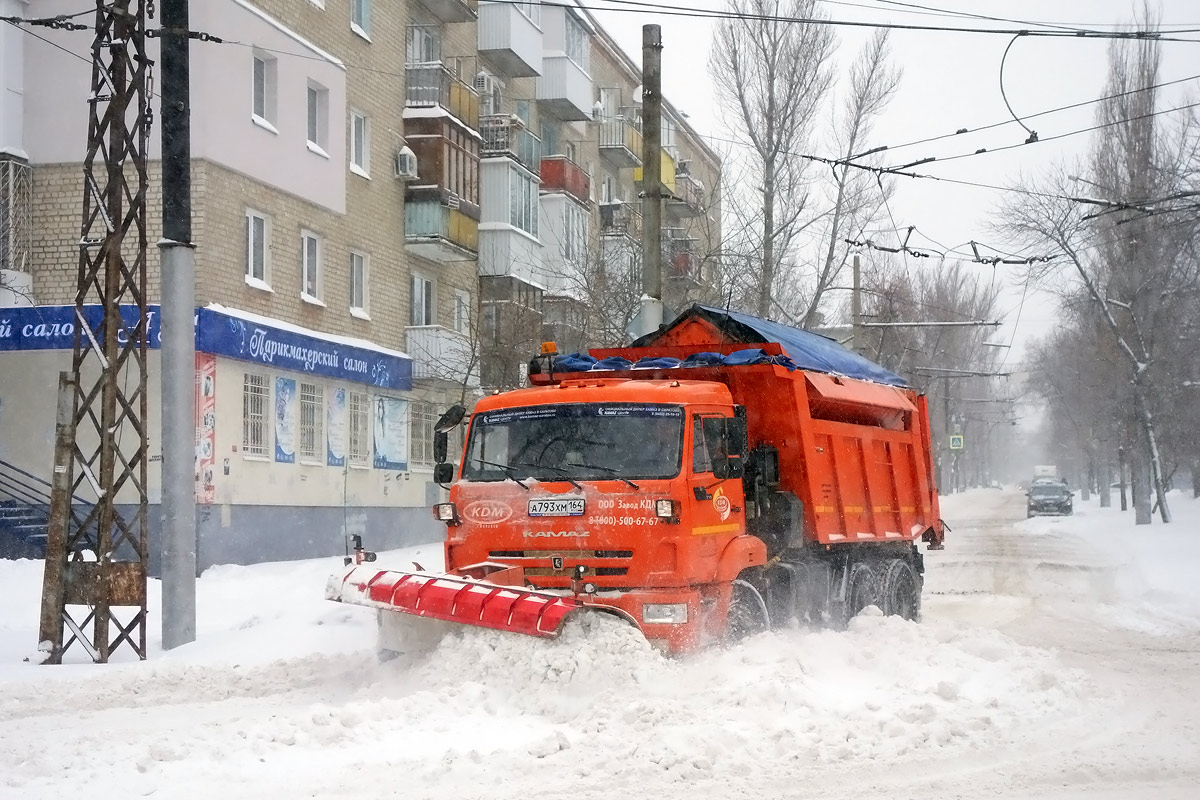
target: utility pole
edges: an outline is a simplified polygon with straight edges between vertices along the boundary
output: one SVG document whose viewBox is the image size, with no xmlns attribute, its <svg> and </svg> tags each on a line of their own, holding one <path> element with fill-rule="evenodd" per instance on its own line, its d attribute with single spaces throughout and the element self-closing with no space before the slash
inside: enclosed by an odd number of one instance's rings
<svg viewBox="0 0 1200 800">
<path fill-rule="evenodd" d="M 851 303 L 852 323 L 851 350 L 861 354 L 866 342 L 862 341 L 861 287 L 860 255 L 854 254 L 852 261 L 852 288 Z"/>
<path fill-rule="evenodd" d="M 147 356 L 149 320 L 146 295 L 146 220 L 148 113 L 145 11 L 151 0 L 96 0 L 87 149 L 83 169 L 84 185 L 71 372 L 61 375 L 50 513 L 38 647 L 47 652 L 45 663 L 60 663 L 64 652 L 77 642 L 98 664 L 107 662 L 113 649 L 126 643 L 141 660 L 146 658 L 147 476 Z M 132 312 L 123 320 L 123 306 Z M 64 626 L 71 631 L 64 643 Z"/>
<path fill-rule="evenodd" d="M 196 636 L 195 389 L 194 309 L 195 305 L 194 252 L 191 230 L 189 0 L 161 0 L 163 34 L 161 38 L 161 99 L 162 129 L 163 237 L 159 244 L 161 257 L 162 315 L 161 381 L 162 501 L 162 560 L 163 582 L 161 631 L 164 650 L 194 641 Z"/>
<path fill-rule="evenodd" d="M 643 290 L 639 314 L 641 334 L 657 331 L 663 322 L 661 257 L 662 253 L 661 207 L 662 194 L 661 187 L 661 30 L 659 25 L 648 24 L 643 26 L 642 126 L 643 130 L 642 175 L 642 209 L 643 223 L 642 246 Z"/>
</svg>

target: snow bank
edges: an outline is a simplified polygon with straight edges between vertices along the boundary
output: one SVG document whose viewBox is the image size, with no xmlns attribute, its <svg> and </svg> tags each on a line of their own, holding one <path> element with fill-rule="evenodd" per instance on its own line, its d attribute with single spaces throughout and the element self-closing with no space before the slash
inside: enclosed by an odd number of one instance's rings
<svg viewBox="0 0 1200 800">
<path fill-rule="evenodd" d="M 1100 508 L 1097 496 L 1085 503 L 1076 498 L 1075 514 L 1069 517 L 1036 517 L 1019 522 L 1015 527 L 1020 533 L 1036 536 L 1073 537 L 1112 564 L 1117 596 L 1105 599 L 1105 612 L 1112 621 L 1127 627 L 1149 633 L 1167 634 L 1200 629 L 1200 582 L 1197 578 L 1200 564 L 1200 501 L 1183 492 L 1173 490 L 1167 498 L 1174 517 L 1172 524 L 1162 524 L 1157 515 L 1150 526 L 1135 526 L 1133 509 L 1123 512 L 1119 508 L 1119 499 L 1114 492 L 1112 508 Z"/>
</svg>

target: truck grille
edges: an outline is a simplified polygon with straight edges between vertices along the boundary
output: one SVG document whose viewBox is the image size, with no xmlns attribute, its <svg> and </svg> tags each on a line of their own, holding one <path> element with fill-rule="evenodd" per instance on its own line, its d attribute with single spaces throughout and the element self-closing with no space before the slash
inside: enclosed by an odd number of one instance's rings
<svg viewBox="0 0 1200 800">
<path fill-rule="evenodd" d="M 539 550 L 501 550 L 489 552 L 489 557 L 499 559 L 546 559 L 556 556 L 574 559 L 584 558 L 605 559 L 631 559 L 633 555 L 633 550 L 576 550 L 543 549 Z"/>
</svg>

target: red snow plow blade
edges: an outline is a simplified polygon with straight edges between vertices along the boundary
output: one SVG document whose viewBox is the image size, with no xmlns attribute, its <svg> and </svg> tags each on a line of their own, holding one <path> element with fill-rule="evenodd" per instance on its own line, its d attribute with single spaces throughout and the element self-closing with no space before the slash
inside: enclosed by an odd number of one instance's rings
<svg viewBox="0 0 1200 800">
<path fill-rule="evenodd" d="M 326 587 L 326 599 L 446 621 L 548 638 L 557 637 L 562 620 L 570 613 L 587 605 L 577 599 L 525 588 L 523 570 L 519 567 L 486 563 L 462 569 L 456 574 L 378 569 L 368 564 L 357 565 L 343 576 L 332 575 Z"/>
</svg>

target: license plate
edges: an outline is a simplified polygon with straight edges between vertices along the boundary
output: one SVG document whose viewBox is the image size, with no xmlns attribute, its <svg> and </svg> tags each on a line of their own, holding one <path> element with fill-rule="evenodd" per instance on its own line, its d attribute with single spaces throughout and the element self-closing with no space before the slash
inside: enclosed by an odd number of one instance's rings
<svg viewBox="0 0 1200 800">
<path fill-rule="evenodd" d="M 583 515 L 585 508 L 585 501 L 582 497 L 573 499 L 548 499 L 530 500 L 528 504 L 528 512 L 530 517 L 548 517 L 579 516 Z"/>
</svg>

